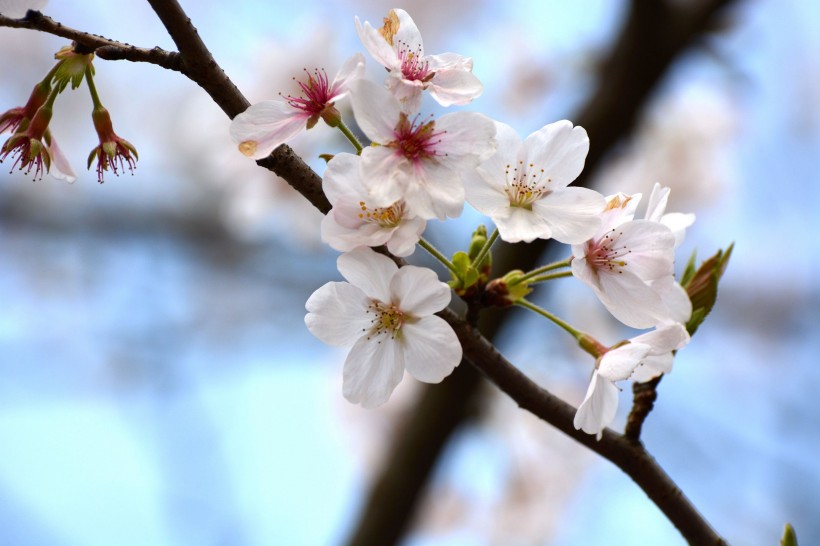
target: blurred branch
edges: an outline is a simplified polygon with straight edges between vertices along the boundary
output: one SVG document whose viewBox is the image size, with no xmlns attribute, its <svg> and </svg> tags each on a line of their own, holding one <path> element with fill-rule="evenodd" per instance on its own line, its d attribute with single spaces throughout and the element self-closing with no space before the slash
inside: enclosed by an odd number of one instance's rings
<svg viewBox="0 0 820 546">
<path fill-rule="evenodd" d="M 732 0 L 713 0 L 690 4 L 646 0 L 633 2 L 625 26 L 612 54 L 602 68 L 600 88 L 576 120 L 589 131 L 593 145 L 587 160 L 588 170 L 595 169 L 604 155 L 631 128 L 646 97 L 676 56 L 697 36 L 705 30 L 717 11 Z M 473 327 L 450 311 L 439 313 L 452 325 L 463 345 L 465 357 L 518 404 L 618 466 L 637 483 L 691 544 L 725 544 L 639 442 L 632 442 L 610 430 L 605 431 L 601 442 L 573 427 L 574 408 L 538 386 L 512 365 Z M 368 538 L 368 544 L 390 545 L 399 540 L 429 473 L 449 435 L 470 412 L 464 409 L 480 384 L 460 371 L 447 382 L 428 391 L 412 414 L 420 415 L 399 436 L 395 443 L 402 446 L 405 457 L 399 458 L 395 449 L 388 471 L 379 477 L 370 500 L 368 513 L 400 515 Z M 177 0 L 148 0 L 179 49 L 180 65 L 176 68 L 204 89 L 231 119 L 246 108 L 249 103 L 218 65 Z M 279 174 L 321 210 L 328 211 L 329 205 L 321 192 L 321 178 L 284 144 L 259 164 Z M 34 11 L 21 20 L 0 18 L 0 25 L 31 28 L 74 39 L 89 47 L 126 48 L 130 46 L 68 29 L 59 24 L 37 26 L 26 21 Z M 529 269 L 543 252 L 546 244 L 541 240 L 522 251 L 508 247 L 495 261 L 503 270 L 514 257 L 514 267 Z M 441 418 L 440 405 L 451 417 L 435 442 L 429 435 L 431 424 Z M 401 480 L 402 473 L 419 463 L 419 450 L 425 460 L 423 471 Z M 458 400 L 429 394 L 435 390 L 445 393 L 460 384 Z M 488 327 L 495 332 L 504 321 L 498 317 Z"/>
<path fill-rule="evenodd" d="M 90 52 L 92 51 L 99 57 L 106 60 L 126 60 L 134 62 L 145 62 L 157 65 L 173 71 L 182 71 L 181 60 L 178 53 L 168 52 L 158 47 L 150 49 L 142 48 L 108 39 L 104 37 L 77 30 L 63 25 L 37 11 L 29 10 L 24 18 L 18 19 L 9 18 L 0 14 L 0 27 L 19 28 L 35 30 L 72 40 Z"/>
</svg>

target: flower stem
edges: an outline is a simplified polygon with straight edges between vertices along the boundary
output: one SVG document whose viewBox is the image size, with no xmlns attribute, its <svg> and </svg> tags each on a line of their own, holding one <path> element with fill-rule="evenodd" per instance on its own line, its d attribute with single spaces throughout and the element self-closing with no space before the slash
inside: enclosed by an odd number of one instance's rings
<svg viewBox="0 0 820 546">
<path fill-rule="evenodd" d="M 537 277 L 543 273 L 554 270 L 570 266 L 573 256 L 571 256 L 564 260 L 554 262 L 537 268 L 516 279 L 516 284 L 525 281 L 529 281 L 529 280 Z M 538 281 L 530 281 L 534 283 Z"/>
<path fill-rule="evenodd" d="M 473 265 L 477 267 L 484 259 L 489 252 L 492 246 L 498 237 L 499 233 L 496 227 L 476 256 L 472 261 Z"/>
<path fill-rule="evenodd" d="M 95 84 L 93 80 L 93 73 L 90 65 L 86 67 L 85 72 L 86 79 L 90 95 L 92 100 L 93 106 L 95 110 L 99 109 L 103 107 L 96 88 Z"/>
<path fill-rule="evenodd" d="M 423 238 L 419 238 L 418 244 L 430 254 L 449 269 L 454 274 L 457 279 L 462 279 L 458 271 L 452 262 L 448 259 L 430 243 Z"/>
<path fill-rule="evenodd" d="M 530 302 L 523 298 L 521 298 L 516 303 L 516 304 L 535 312 L 550 320 L 572 335 L 575 339 L 580 341 L 582 338 L 589 337 L 582 332 L 576 329 L 561 319 L 544 309 Z"/>
<path fill-rule="evenodd" d="M 44 88 L 50 88 L 51 86 L 52 80 L 60 67 L 63 61 L 61 60 L 54 65 L 44 78 L 38 85 Z"/>
<path fill-rule="evenodd" d="M 543 282 L 555 279 L 561 278 L 572 277 L 572 271 L 564 271 L 531 278 L 526 282 L 529 284 L 534 284 Z"/>
<path fill-rule="evenodd" d="M 362 145 L 356 137 L 344 123 L 343 121 L 339 120 L 337 127 L 343 134 L 351 143 L 357 151 L 357 155 L 361 155 L 363 149 Z"/>
</svg>

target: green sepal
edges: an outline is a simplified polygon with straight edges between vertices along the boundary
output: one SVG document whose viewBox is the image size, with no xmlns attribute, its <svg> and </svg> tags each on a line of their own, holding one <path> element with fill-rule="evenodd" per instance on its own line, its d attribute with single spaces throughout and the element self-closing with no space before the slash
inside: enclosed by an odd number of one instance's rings
<svg viewBox="0 0 820 546">
<path fill-rule="evenodd" d="M 467 253 L 460 251 L 454 254 L 451 261 L 458 273 L 450 272 L 452 280 L 448 282 L 449 286 L 458 293 L 464 291 L 477 283 L 479 277 L 478 273 L 472 266 L 472 261 Z"/>
</svg>

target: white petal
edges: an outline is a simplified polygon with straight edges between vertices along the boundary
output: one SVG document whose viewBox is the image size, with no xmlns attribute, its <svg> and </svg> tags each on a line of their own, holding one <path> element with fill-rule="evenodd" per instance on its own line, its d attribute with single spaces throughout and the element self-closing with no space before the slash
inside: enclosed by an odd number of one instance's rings
<svg viewBox="0 0 820 546">
<path fill-rule="evenodd" d="M 54 137 L 52 135 L 48 148 L 48 152 L 51 158 L 51 166 L 49 170 L 49 174 L 56 179 L 61 180 L 65 180 L 70 183 L 76 181 L 77 176 L 71 165 Z"/>
<path fill-rule="evenodd" d="M 533 203 L 533 211 L 545 220 L 551 229 L 553 238 L 562 243 L 569 244 L 579 244 L 589 239 L 597 233 L 601 226 L 600 214 L 605 206 L 605 201 L 602 195 L 590 189 L 577 187 L 570 187 L 554 191 L 545 197 Z"/>
<path fill-rule="evenodd" d="M 406 349 L 405 356 L 405 367 L 410 374 L 420 381 L 431 383 L 438 383 L 451 374 L 454 368 L 460 363 L 462 355 L 462 348 L 456 335 L 448 323 L 439 317 L 435 315 L 424 317 L 417 322 L 410 324 L 405 324 L 402 328 L 403 340 Z"/>
<path fill-rule="evenodd" d="M 615 318 L 628 326 L 641 329 L 653 327 L 666 318 L 667 312 L 663 303 L 655 291 L 642 280 L 630 272 L 625 270 L 619 273 L 599 273 L 598 279 L 600 288 L 597 292 L 600 300 Z"/>
<path fill-rule="evenodd" d="M 503 182 L 503 178 L 485 170 L 482 166 L 475 169 L 469 169 L 461 175 L 464 180 L 465 195 L 466 199 L 475 209 L 490 217 L 497 209 L 506 208 L 510 207 L 509 198 L 504 190 Z"/>
<path fill-rule="evenodd" d="M 573 423 L 576 429 L 580 429 L 587 433 L 597 435 L 599 440 L 604 429 L 614 418 L 617 410 L 619 389 L 612 383 L 599 377 L 596 370 L 593 375 L 584 400 L 577 410 Z"/>
<path fill-rule="evenodd" d="M 331 99 L 337 99 L 342 97 L 348 93 L 348 85 L 353 81 L 363 77 L 365 70 L 365 61 L 364 56 L 360 53 L 356 53 L 344 63 L 331 84 Z"/>
<path fill-rule="evenodd" d="M 367 190 L 369 198 L 373 200 L 373 206 L 388 206 L 403 198 L 406 192 L 405 183 L 406 178 L 411 175 L 412 168 L 408 160 L 395 152 L 392 148 L 384 146 L 367 147 L 362 151 L 360 168 L 363 183 Z"/>
<path fill-rule="evenodd" d="M 660 326 L 650 332 L 634 337 L 631 341 L 634 343 L 648 344 L 651 348 L 649 355 L 660 355 L 666 353 L 670 353 L 674 350 L 680 349 L 689 342 L 690 337 L 684 326 L 679 323 L 672 323 Z"/>
<path fill-rule="evenodd" d="M 622 223 L 616 228 L 617 236 L 616 246 L 624 246 L 629 249 L 630 253 L 622 258 L 626 261 L 626 269 L 645 281 L 652 281 L 672 275 L 674 266 L 674 236 L 668 228 L 659 223 L 642 220 L 636 220 Z"/>
<path fill-rule="evenodd" d="M 464 199 L 464 187 L 457 173 L 445 164 L 432 161 L 420 162 L 411 173 L 402 173 L 406 177 L 403 184 L 405 188 L 404 199 L 409 209 L 416 215 L 424 219 L 436 218 L 443 220 L 448 217 L 454 218 L 460 216 L 463 209 Z"/>
<path fill-rule="evenodd" d="M 388 250 L 397 257 L 405 257 L 412 254 L 426 226 L 426 221 L 421 218 L 416 217 L 402 221 L 392 234 L 390 238 L 386 243 Z"/>
<path fill-rule="evenodd" d="M 649 354 L 651 347 L 644 343 L 636 343 L 633 341 L 621 346 L 606 352 L 602 357 L 598 365 L 598 374 L 602 377 L 612 382 L 628 379 L 640 362 L 643 359 Z"/>
<path fill-rule="evenodd" d="M 410 115 L 416 113 L 419 109 L 421 105 L 423 96 L 424 85 L 421 81 L 404 79 L 403 74 L 399 71 L 393 71 L 388 74 L 386 85 L 391 94 L 398 100 L 401 105 L 402 111 Z"/>
<path fill-rule="evenodd" d="M 336 250 L 342 252 L 351 251 L 360 246 L 378 246 L 384 244 L 390 236 L 390 231 L 381 229 L 377 224 L 367 223 L 360 223 L 356 226 L 344 225 L 350 223 L 349 214 L 340 210 L 342 206 L 336 206 L 321 220 L 321 240 Z"/>
<path fill-rule="evenodd" d="M 578 177 L 583 168 L 585 160 L 589 147 L 589 141 L 586 131 L 581 127 L 573 127 L 572 123 L 566 120 L 562 120 L 548 125 L 530 135 L 524 142 L 523 146 L 526 151 L 526 162 L 531 163 L 545 171 L 545 175 L 552 180 L 550 188 L 561 188 L 566 186 Z"/>
<path fill-rule="evenodd" d="M 692 305 L 686 290 L 676 281 L 672 275 L 669 275 L 651 283 L 652 288 L 659 296 L 665 307 L 666 312 L 664 316 L 669 321 L 683 323 L 687 322 L 691 316 L 692 312 Z"/>
<path fill-rule="evenodd" d="M 344 254 L 337 259 L 337 265 L 340 272 L 351 284 L 359 288 L 368 296 L 384 303 L 390 302 L 390 283 L 393 276 L 398 270 L 398 266 L 389 258 L 366 247 L 360 247 Z"/>
<path fill-rule="evenodd" d="M 664 374 L 670 373 L 672 368 L 674 356 L 670 351 L 664 354 L 653 356 L 648 356 L 642 360 L 640 364 L 634 371 L 630 379 L 634 382 L 642 383 Z"/>
<path fill-rule="evenodd" d="M 256 147 L 242 153 L 253 159 L 260 159 L 266 157 L 276 148 L 306 128 L 308 114 L 291 106 L 283 101 L 263 101 L 249 107 L 246 111 L 236 116 L 231 123 L 230 132 L 233 142 L 239 145 L 246 142 L 256 142 Z"/>
<path fill-rule="evenodd" d="M 695 222 L 695 214 L 691 213 L 670 213 L 664 215 L 661 219 L 661 223 L 669 228 L 673 233 L 675 237 L 675 248 L 677 248 L 683 241 L 685 237 L 685 230 Z"/>
<path fill-rule="evenodd" d="M 503 241 L 512 243 L 521 242 L 530 242 L 537 238 L 548 239 L 552 236 L 552 231 L 548 222 L 543 218 L 532 211 L 518 207 L 498 208 L 491 216 L 499 231 L 499 235 Z"/>
<path fill-rule="evenodd" d="M 460 105 L 467 104 L 481 95 L 483 91 L 483 86 L 480 81 L 472 72 L 461 70 L 451 70 L 438 70 L 431 81 L 429 90 L 430 94 L 437 102 L 443 106 Z"/>
<path fill-rule="evenodd" d="M 395 33 L 392 46 L 397 47 L 401 44 L 411 52 L 423 57 L 424 53 L 422 37 L 417 25 L 406 11 L 402 9 L 394 9 L 390 11 L 395 13 L 398 18 L 399 22 L 398 28 Z"/>
<path fill-rule="evenodd" d="M 373 142 L 385 145 L 395 141 L 395 129 L 399 121 L 402 109 L 398 100 L 386 89 L 368 80 L 361 79 L 350 83 L 349 87 L 351 95 L 350 99 L 356 120 L 360 128 Z"/>
<path fill-rule="evenodd" d="M 360 39 L 365 48 L 375 60 L 390 70 L 400 69 L 401 63 L 392 44 L 389 44 L 370 23 L 366 21 L 363 26 L 356 16 L 355 21 L 356 29 Z"/>
<path fill-rule="evenodd" d="M 310 296 L 306 303 L 306 308 L 309 313 L 305 317 L 305 323 L 311 333 L 325 343 L 330 345 L 341 346 L 352 345 L 371 325 L 370 319 L 366 313 L 367 306 L 371 301 L 362 290 L 346 282 L 329 282 L 318 289 Z"/>
<path fill-rule="evenodd" d="M 361 179 L 360 168 L 361 158 L 357 155 L 346 153 L 337 153 L 328 163 L 323 176 L 322 188 L 326 196 L 332 205 L 347 198 L 359 199 L 367 194 Z"/>
<path fill-rule="evenodd" d="M 486 215 L 491 215 L 496 209 L 509 206 L 509 198 L 505 191 L 509 167 L 516 163 L 518 153 L 521 146 L 521 140 L 516 131 L 506 124 L 495 122 L 496 132 L 496 151 L 475 170 L 467 169 L 463 175 L 466 195 L 472 206 Z"/>
<path fill-rule="evenodd" d="M 454 70 L 470 72 L 473 70 L 473 62 L 472 58 L 463 56 L 455 53 L 448 52 L 435 55 L 428 55 L 423 60 L 428 63 L 429 70 L 437 73 L 443 71 Z"/>
<path fill-rule="evenodd" d="M 447 155 L 447 159 L 451 161 L 463 158 L 469 161 L 463 165 L 477 166 L 481 162 L 488 158 L 496 151 L 496 125 L 491 119 L 481 114 L 469 112 L 458 112 L 444 115 L 435 122 L 435 131 L 444 133 L 440 135 L 440 142 L 436 147 L 436 151 Z"/>
<path fill-rule="evenodd" d="M 661 186 L 660 184 L 656 182 L 653 187 L 648 201 L 647 208 L 644 218 L 651 221 L 660 222 L 667 206 L 668 199 L 670 192 L 670 188 Z"/>
<path fill-rule="evenodd" d="M 417 318 L 432 314 L 441 310 L 449 304 L 451 299 L 451 290 L 445 283 L 440 282 L 435 272 L 427 268 L 415 266 L 404 266 L 393 277 L 390 287 L 391 295 L 391 301 L 397 302 L 402 311 Z"/>
<path fill-rule="evenodd" d="M 360 404 L 366 408 L 376 407 L 386 402 L 402 378 L 404 371 L 404 348 L 386 334 L 368 339 L 364 337 L 360 338 L 352 348 L 344 364 L 343 377 L 343 396 L 351 402 Z"/>
</svg>

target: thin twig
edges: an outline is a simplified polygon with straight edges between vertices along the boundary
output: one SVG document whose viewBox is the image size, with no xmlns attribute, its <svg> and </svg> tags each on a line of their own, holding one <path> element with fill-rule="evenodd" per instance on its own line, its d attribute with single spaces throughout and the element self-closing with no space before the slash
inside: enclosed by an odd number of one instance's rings
<svg viewBox="0 0 820 546">
<path fill-rule="evenodd" d="M 178 53 L 166 51 L 158 47 L 150 49 L 138 47 L 72 28 L 59 23 L 37 11 L 29 10 L 24 18 L 15 19 L 0 15 L 0 27 L 19 28 L 35 30 L 72 40 L 86 49 L 93 52 L 99 57 L 106 60 L 124 60 L 151 63 L 170 70 L 181 72 L 181 59 Z"/>
</svg>

